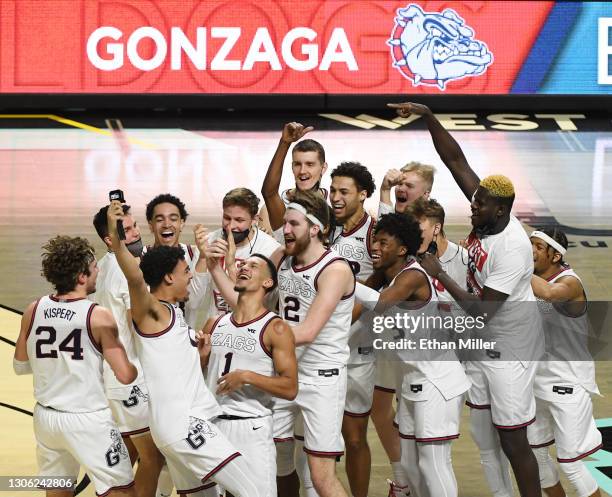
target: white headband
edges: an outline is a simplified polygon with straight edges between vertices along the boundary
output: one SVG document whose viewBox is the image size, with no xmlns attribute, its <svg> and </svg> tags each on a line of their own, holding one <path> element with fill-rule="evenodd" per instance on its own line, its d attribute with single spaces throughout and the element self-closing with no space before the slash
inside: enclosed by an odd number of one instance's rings
<svg viewBox="0 0 612 497">
<path fill-rule="evenodd" d="M 320 228 L 321 232 L 324 232 L 324 227 L 322 222 L 313 215 L 308 213 L 303 205 L 293 202 L 292 202 L 287 205 L 287 209 L 292 209 L 297 211 L 303 214 L 307 219 Z"/>
<path fill-rule="evenodd" d="M 535 237 L 540 239 L 546 242 L 549 246 L 553 248 L 562 255 L 566 255 L 565 254 L 567 250 L 561 245 L 551 237 L 545 233 L 540 231 L 533 231 L 529 237 Z"/>
</svg>

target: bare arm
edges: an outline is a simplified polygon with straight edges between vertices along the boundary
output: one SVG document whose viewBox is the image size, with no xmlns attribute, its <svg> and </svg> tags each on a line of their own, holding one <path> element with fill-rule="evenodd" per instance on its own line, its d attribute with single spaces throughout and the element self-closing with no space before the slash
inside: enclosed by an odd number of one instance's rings
<svg viewBox="0 0 612 497">
<path fill-rule="evenodd" d="M 195 335 L 198 339 L 198 351 L 200 355 L 200 361 L 202 370 L 204 373 L 207 369 L 208 364 L 212 347 L 211 340 L 211 336 L 212 328 L 217 318 L 215 317 L 210 317 L 207 321 L 202 329 Z"/>
<path fill-rule="evenodd" d="M 434 146 L 440 157 L 453 176 L 456 182 L 466 197 L 470 201 L 480 182 L 479 178 L 471 168 L 459 145 L 446 129 L 441 124 L 428 107 L 420 104 L 407 102 L 408 103 L 387 104 L 389 107 L 397 109 L 398 114 L 402 117 L 407 117 L 412 113 L 423 116 L 433 141 Z"/>
<path fill-rule="evenodd" d="M 318 280 L 318 290 L 315 298 L 305 318 L 304 322 L 297 325 L 292 328 L 294 333 L 296 345 L 301 345 L 313 342 L 316 338 L 321 330 L 330 318 L 342 297 L 351 292 L 354 284 L 354 276 L 348 264 L 342 261 L 337 261 L 326 267 L 320 274 Z"/>
<path fill-rule="evenodd" d="M 443 270 L 437 257 L 432 254 L 425 253 L 421 258 L 420 263 L 430 276 L 438 280 L 445 288 L 462 308 L 469 314 L 474 317 L 482 316 L 485 322 L 490 321 L 508 297 L 509 295 L 484 286 L 481 298 L 480 297 L 465 290 L 446 273 Z"/>
<path fill-rule="evenodd" d="M 390 206 L 392 205 L 391 198 L 391 188 L 399 183 L 402 177 L 401 171 L 394 169 L 389 169 L 386 173 L 383 179 L 380 189 L 380 203 L 386 204 Z"/>
<path fill-rule="evenodd" d="M 578 279 L 570 276 L 561 278 L 554 283 L 550 283 L 538 276 L 533 275 L 531 284 L 535 296 L 547 301 L 558 302 L 566 302 L 582 298 L 583 294 L 583 289 Z"/>
<path fill-rule="evenodd" d="M 104 358 L 112 369 L 118 381 L 124 384 L 128 384 L 134 381 L 137 377 L 138 373 L 136 368 L 129 360 L 123 346 L 118 337 L 118 329 L 114 318 L 110 310 L 100 306 L 95 306 L 92 312 L 90 322 L 92 334 L 96 342 L 100 344 Z"/>
<path fill-rule="evenodd" d="M 23 314 L 21 319 L 20 332 L 16 342 L 14 357 L 18 361 L 28 361 L 29 359 L 27 351 L 27 335 L 33 318 L 34 308 L 36 307 L 37 301 L 30 303 Z"/>
<path fill-rule="evenodd" d="M 285 124 L 282 132 L 282 136 L 268 169 L 263 183 L 261 192 L 265 203 L 271 228 L 275 230 L 282 226 L 285 209 L 285 205 L 279 193 L 283 167 L 283 165 L 291 143 L 295 142 L 314 129 L 313 127 L 305 127 L 299 123 L 293 122 Z"/>
<path fill-rule="evenodd" d="M 264 344 L 271 349 L 276 376 L 261 375 L 251 371 L 235 370 L 219 378 L 217 394 L 227 394 L 232 392 L 246 384 L 253 386 L 276 397 L 292 400 L 296 397 L 298 388 L 297 381 L 297 363 L 295 355 L 295 344 L 291 328 L 282 319 L 274 319 L 265 331 L 264 336 Z"/>
<path fill-rule="evenodd" d="M 153 315 L 159 315 L 159 310 L 157 306 L 165 307 L 156 300 L 150 293 L 145 281 L 137 260 L 127 249 L 124 241 L 119 239 L 116 227 L 117 220 L 123 219 L 123 214 L 121 203 L 117 201 L 112 201 L 109 207 L 107 217 L 109 232 L 112 244 L 112 248 L 121 269 L 127 280 L 130 297 L 132 318 L 139 324 L 146 318 Z"/>
</svg>

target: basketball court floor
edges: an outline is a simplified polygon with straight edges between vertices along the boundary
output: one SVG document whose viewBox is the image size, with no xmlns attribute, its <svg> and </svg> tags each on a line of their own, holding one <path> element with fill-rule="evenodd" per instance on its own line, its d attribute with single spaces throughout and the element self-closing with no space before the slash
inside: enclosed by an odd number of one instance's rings
<svg viewBox="0 0 612 497">
<path fill-rule="evenodd" d="M 132 126 L 111 121 L 70 120 L 59 116 L 30 117 L 4 115 L 0 124 L 0 320 L 0 475 L 36 475 L 35 445 L 30 413 L 34 406 L 31 377 L 16 377 L 12 371 L 13 344 L 19 331 L 19 314 L 30 301 L 51 290 L 40 275 L 40 246 L 56 233 L 89 237 L 101 257 L 105 251 L 91 224 L 93 214 L 107 202 L 108 191 L 120 187 L 141 226 L 144 242 L 151 242 L 144 215 L 145 204 L 158 193 L 171 192 L 186 202 L 189 218 L 181 241 L 191 241 L 193 225 L 201 222 L 213 229 L 220 225 L 222 195 L 231 188 L 243 186 L 258 192 L 276 146 L 284 120 L 260 130 L 219 130 L 218 126 L 184 129 L 174 124 L 157 123 L 155 128 Z M 541 226 L 554 222 L 564 225 L 572 245 L 565 258 L 583 278 L 590 300 L 611 301 L 612 293 L 612 132 L 608 131 L 463 131 L 454 133 L 473 168 L 482 176 L 499 172 L 513 179 L 517 195 L 514 211 L 528 225 Z M 330 170 L 343 160 L 357 160 L 370 168 L 379 186 L 386 170 L 416 160 L 434 165 L 438 169 L 432 194 L 447 210 L 447 232 L 454 241 L 467 236 L 469 205 L 439 159 L 425 129 L 360 129 L 348 126 L 331 126 L 319 115 L 317 128 L 309 136 L 325 145 Z M 603 397 L 594 398 L 595 414 L 609 450 L 601 450 L 586 461 L 603 489 L 612 495 L 612 363 L 602 360 L 597 363 L 597 379 Z M 475 446 L 471 439 L 465 410 L 461 438 L 454 443 L 453 456 L 461 497 L 484 497 L 488 494 Z M 373 459 L 370 496 L 385 497 L 390 470 L 373 429 L 369 430 Z M 378 191 L 365 205 L 374 213 L 377 209 Z M 291 187 L 292 178 L 288 166 L 281 187 Z M 94 496 L 91 484 L 80 495 Z M 610 341 L 602 340 L 602 348 L 612 348 Z M 40 493 L 19 492 L 24 497 Z M 328 174 L 322 186 L 330 185 Z M 344 477 L 342 463 L 338 471 Z"/>
</svg>

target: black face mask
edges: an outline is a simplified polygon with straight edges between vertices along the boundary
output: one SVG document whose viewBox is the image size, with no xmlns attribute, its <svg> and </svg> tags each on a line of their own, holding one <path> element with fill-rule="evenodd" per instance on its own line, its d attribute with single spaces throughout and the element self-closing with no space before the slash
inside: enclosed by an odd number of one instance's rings
<svg viewBox="0 0 612 497">
<path fill-rule="evenodd" d="M 128 244 L 126 244 L 126 247 L 131 254 L 135 257 L 141 257 L 142 255 L 143 247 L 143 243 L 141 238 L 139 238 L 139 239 Z"/>
<path fill-rule="evenodd" d="M 234 240 L 234 244 L 238 244 L 245 240 L 249 235 L 251 230 L 251 228 L 249 228 L 243 231 L 237 231 L 239 232 L 232 231 L 232 233 Z M 226 241 L 227 239 L 227 234 L 225 230 L 223 232 L 223 237 Z"/>
</svg>

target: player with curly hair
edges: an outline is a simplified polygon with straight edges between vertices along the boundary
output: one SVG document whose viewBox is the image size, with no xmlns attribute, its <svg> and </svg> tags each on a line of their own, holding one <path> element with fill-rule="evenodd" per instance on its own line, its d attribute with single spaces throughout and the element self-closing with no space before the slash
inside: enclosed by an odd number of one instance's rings
<svg viewBox="0 0 612 497">
<path fill-rule="evenodd" d="M 40 476 L 45 477 L 70 477 L 76 482 L 80 465 L 85 467 L 93 482 L 97 495 L 134 496 L 134 481 L 129 456 L 111 412 L 104 390 L 101 364 L 106 360 L 120 384 L 128 384 L 135 380 L 138 373 L 136 367 L 130 362 L 118 337 L 117 325 L 110 310 L 99 306 L 86 298 L 95 291 L 98 270 L 93 248 L 85 238 L 57 236 L 43 246 L 42 275 L 55 287 L 55 293 L 42 297 L 28 306 L 23 314 L 14 357 L 14 369 L 17 374 L 33 374 L 35 396 L 37 403 L 33 413 Z M 66 497 L 73 495 L 73 489 L 55 490 L 48 488 L 47 495 Z"/>
</svg>

